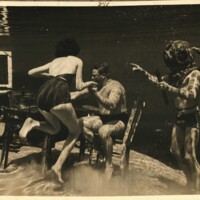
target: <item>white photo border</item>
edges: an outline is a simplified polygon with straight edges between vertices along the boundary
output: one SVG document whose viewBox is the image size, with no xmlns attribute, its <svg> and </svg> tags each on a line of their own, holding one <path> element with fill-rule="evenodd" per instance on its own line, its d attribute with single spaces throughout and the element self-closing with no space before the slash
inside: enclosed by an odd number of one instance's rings
<svg viewBox="0 0 200 200">
<path fill-rule="evenodd" d="M 200 5 L 200 0 L 179 0 L 173 1 L 175 0 L 152 1 L 151 0 L 147 1 L 122 1 L 124 0 L 118 1 L 108 1 L 104 0 L 94 1 L 67 1 L 69 0 L 63 1 L 23 1 L 25 0 L 12 1 L 6 0 L 8 1 L 1 1 L 0 3 L 0 7 L 11 7 L 9 6 L 18 7 L 73 7 L 84 7 L 113 6 L 145 6 L 168 5 Z M 93 197 L 75 197 L 47 196 L 0 196 L 0 200 L 52 200 L 50 199 L 55 200 L 53 199 L 60 200 L 66 200 L 64 199 L 71 200 L 95 200 L 105 200 L 109 199 L 116 200 L 134 200 L 147 200 L 145 199 L 152 200 L 169 200 L 167 199 L 176 200 L 190 200 L 188 199 L 196 200 L 200 200 L 200 195 L 156 195 L 152 196 L 115 196 L 105 197 L 107 196 L 101 197 L 97 196 Z M 12 68 L 8 67 L 9 73 L 9 87 L 12 87 Z M 8 55 L 8 60 L 11 65 L 9 66 L 12 66 L 12 61 L 10 57 Z M 8 53 L 11 57 L 11 52 L 6 51 L 6 53 Z M 103 2 L 108 3 L 106 4 L 100 4 Z M 1 53 L 2 51 L 1 50 L 0 55 L 2 55 Z"/>
</svg>

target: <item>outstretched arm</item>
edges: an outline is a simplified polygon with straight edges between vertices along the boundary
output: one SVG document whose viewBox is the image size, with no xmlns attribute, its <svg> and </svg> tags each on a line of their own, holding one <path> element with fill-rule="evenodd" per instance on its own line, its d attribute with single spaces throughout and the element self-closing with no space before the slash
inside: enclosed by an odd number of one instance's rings
<svg viewBox="0 0 200 200">
<path fill-rule="evenodd" d="M 49 67 L 51 63 L 48 63 L 44 65 L 36 68 L 34 68 L 28 71 L 28 75 L 33 76 L 49 76 L 49 72 L 48 74 L 49 70 Z"/>
<path fill-rule="evenodd" d="M 178 95 L 179 93 L 179 89 L 176 88 L 170 85 L 166 82 L 165 81 L 159 82 L 157 77 L 155 76 L 154 76 L 148 72 L 138 65 L 133 63 L 131 63 L 132 67 L 132 71 L 135 72 L 139 72 L 143 73 L 146 78 L 147 76 L 148 81 L 149 81 L 154 84 L 158 87 L 174 95 Z"/>
<path fill-rule="evenodd" d="M 200 86 L 200 72 L 196 70 L 193 71 L 189 76 L 187 87 L 181 88 L 180 89 L 172 86 L 168 84 L 168 83 L 164 81 L 160 82 L 156 79 L 156 77 L 152 75 L 138 65 L 136 64 L 130 64 L 134 67 L 131 69 L 135 72 L 137 71 L 141 72 L 147 77 L 149 81 L 156 84 L 157 86 L 158 87 L 174 95 L 179 96 L 186 99 L 195 99 L 197 96 L 197 92 Z"/>
<path fill-rule="evenodd" d="M 157 85 L 159 82 L 157 77 L 155 76 L 154 76 L 148 72 L 138 65 L 133 63 L 130 63 L 132 67 L 132 71 L 135 72 L 139 72 L 143 74 L 148 80 L 149 81 L 152 83 Z"/>
<path fill-rule="evenodd" d="M 78 64 L 76 75 L 76 89 L 78 90 L 82 90 L 88 87 L 93 85 L 93 86 L 97 84 L 93 81 L 83 82 L 82 71 L 83 73 L 83 64 L 82 60 L 79 60 L 77 66 Z"/>
</svg>

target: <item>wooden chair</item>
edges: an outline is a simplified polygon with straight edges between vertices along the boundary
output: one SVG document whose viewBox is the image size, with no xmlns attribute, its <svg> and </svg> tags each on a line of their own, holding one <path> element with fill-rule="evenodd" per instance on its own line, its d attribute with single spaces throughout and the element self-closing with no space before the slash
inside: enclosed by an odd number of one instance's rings
<svg viewBox="0 0 200 200">
<path fill-rule="evenodd" d="M 29 143 L 22 143 L 22 142 L 19 137 L 19 131 L 24 121 L 27 117 L 31 116 L 30 111 L 26 110 L 25 111 L 12 108 L 4 106 L 0 106 L 0 113 L 1 117 L 0 122 L 0 141 L 1 149 L 0 168 L 1 170 L 5 170 L 7 168 L 8 164 L 8 160 L 9 152 L 12 151 L 18 152 L 21 147 L 24 146 L 33 146 L 40 147 L 40 145 L 33 144 Z M 31 114 L 35 115 L 35 111 Z"/>
<path fill-rule="evenodd" d="M 1 95 L 0 108 L 0 146 L 1 150 L 0 163 L 0 169 L 5 170 L 8 165 L 8 159 L 10 151 L 18 151 L 23 146 L 33 146 L 38 147 L 42 149 L 42 167 L 44 171 L 50 168 L 51 154 L 51 150 L 54 146 L 56 142 L 66 139 L 67 136 L 66 133 L 67 130 L 62 128 L 61 133 L 54 136 L 51 136 L 42 132 L 39 134 L 37 134 L 37 140 L 34 144 L 33 141 L 29 141 L 29 143 L 21 143 L 19 136 L 19 131 L 24 122 L 27 117 L 31 117 L 38 120 L 44 120 L 43 118 L 37 110 L 35 104 L 32 105 L 32 96 L 28 97 L 29 98 L 24 98 L 26 94 L 21 94 L 16 93 L 16 97 L 14 91 L 12 91 L 13 96 L 8 93 Z M 82 135 L 80 137 L 80 156 L 84 154 L 84 139 Z M 79 108 L 78 111 L 78 117 L 84 116 L 88 114 L 87 109 L 83 109 Z M 20 108 L 20 100 L 27 100 L 21 103 L 27 104 L 25 109 Z M 33 136 L 35 134 L 28 134 Z M 5 98 L 5 101 L 1 101 Z M 30 138 L 33 139 L 33 137 Z"/>
<path fill-rule="evenodd" d="M 0 168 L 1 170 L 5 170 L 8 166 L 8 162 L 9 152 L 12 151 L 19 151 L 22 146 L 33 146 L 38 147 L 42 149 L 42 160 L 41 158 L 42 171 L 44 172 L 50 169 L 51 159 L 51 149 L 54 147 L 56 142 L 60 141 L 65 140 L 67 136 L 66 131 L 67 133 L 67 129 L 63 128 L 62 129 L 60 133 L 54 136 L 49 135 L 42 132 L 39 135 L 38 133 L 37 136 L 39 144 L 35 144 L 31 143 L 32 141 L 27 142 L 23 144 L 21 142 L 18 134 L 21 127 L 24 121 L 27 117 L 26 113 L 19 113 L 19 111 L 15 110 L 5 107 L 1 107 L 4 117 L 0 122 L 0 128 L 2 129 L 3 133 L 0 138 L 1 151 L 0 164 Z M 81 143 L 80 150 L 80 156 L 84 154 L 84 140 L 82 143 L 82 136 L 80 136 L 80 145 Z M 20 119 L 21 120 L 12 117 L 16 117 L 18 115 Z M 19 116 L 20 115 L 18 114 L 23 114 L 23 116 Z M 38 135 L 41 137 L 39 139 Z M 1 126 L 5 127 L 1 128 Z M 17 138 L 17 142 L 16 144 L 16 140 Z"/>
<path fill-rule="evenodd" d="M 55 143 L 63 140 L 67 138 L 65 135 L 65 137 L 63 137 L 57 138 L 57 135 L 53 136 L 48 134 L 45 134 L 45 136 L 42 148 L 42 162 L 41 160 L 42 167 L 42 171 L 44 172 L 49 170 L 51 166 L 51 150 Z M 78 141 L 80 142 L 79 149 L 79 160 L 82 160 L 82 157 L 84 157 L 85 151 L 85 139 L 82 133 L 79 137 Z M 59 135 L 63 135 L 61 130 L 61 134 L 60 132 Z M 64 134 L 66 135 L 66 133 Z"/>
<path fill-rule="evenodd" d="M 48 135 L 50 134 L 45 134 L 44 143 L 43 142 L 42 153 L 42 163 L 41 161 L 43 172 L 44 172 L 50 169 L 51 163 L 50 165 L 51 157 L 51 150 L 53 146 L 54 146 L 56 142 L 61 141 L 67 138 L 66 132 L 67 130 L 65 127 L 63 131 L 62 129 L 61 132 L 58 134 L 54 136 Z M 79 160 L 82 160 L 83 156 L 84 158 L 85 150 L 85 139 L 82 133 L 79 137 L 78 141 L 80 142 L 79 149 Z M 84 108 L 76 108 L 77 116 L 79 118 L 85 116 L 87 116 L 88 112 L 88 110 Z M 63 133 L 64 131 L 65 135 L 64 138 L 62 133 L 62 131 Z M 60 134 L 60 138 L 59 136 Z"/>
<path fill-rule="evenodd" d="M 128 172 L 129 162 L 129 158 L 131 147 L 131 146 L 136 130 L 137 127 L 142 114 L 142 111 L 145 105 L 145 104 L 143 101 L 139 100 L 134 102 L 132 107 L 128 121 L 126 127 L 124 135 L 122 139 L 116 139 L 118 138 L 113 139 L 114 141 L 113 140 L 114 145 L 118 144 L 121 146 L 121 150 L 120 153 L 113 150 L 113 154 L 121 154 L 119 155 L 120 159 L 120 167 L 122 175 L 124 175 L 127 170 Z M 104 153 L 100 143 L 100 138 L 99 138 L 97 133 L 95 133 L 95 137 L 94 142 L 91 146 L 89 158 L 89 163 L 91 163 L 93 158 L 93 153 L 95 149 L 97 151 L 96 162 L 97 164 L 101 155 L 102 156 L 104 157 Z M 99 139 L 99 143 L 98 141 Z"/>
</svg>

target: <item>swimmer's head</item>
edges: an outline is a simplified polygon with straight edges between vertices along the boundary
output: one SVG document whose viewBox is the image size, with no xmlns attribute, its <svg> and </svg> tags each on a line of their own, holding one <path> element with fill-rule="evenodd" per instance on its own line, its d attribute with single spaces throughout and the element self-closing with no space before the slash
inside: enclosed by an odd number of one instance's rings
<svg viewBox="0 0 200 200">
<path fill-rule="evenodd" d="M 108 63 L 106 62 L 102 62 L 104 63 L 96 63 L 93 67 L 92 76 L 92 80 L 100 84 L 102 84 L 105 79 L 109 79 L 110 77 L 110 67 Z"/>
<path fill-rule="evenodd" d="M 58 42 L 55 47 L 55 56 L 56 58 L 60 57 L 71 56 L 69 55 L 73 56 L 77 56 L 79 54 L 80 50 L 80 49 L 79 45 L 75 39 L 68 37 L 63 38 L 62 40 L 58 41 Z"/>
<path fill-rule="evenodd" d="M 177 72 L 184 69 L 192 67 L 196 64 L 195 63 L 191 48 L 190 47 L 188 42 L 180 40 L 175 40 L 177 41 L 170 41 L 166 46 L 165 51 L 164 49 L 163 55 L 166 66 L 170 68 L 172 72 Z"/>
</svg>

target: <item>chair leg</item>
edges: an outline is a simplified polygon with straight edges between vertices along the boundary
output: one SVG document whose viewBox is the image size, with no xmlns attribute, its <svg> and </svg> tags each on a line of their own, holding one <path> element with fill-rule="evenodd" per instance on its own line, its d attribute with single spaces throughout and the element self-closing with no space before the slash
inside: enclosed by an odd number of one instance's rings
<svg viewBox="0 0 200 200">
<path fill-rule="evenodd" d="M 0 168 L 2 168 L 2 165 L 4 161 L 5 153 L 5 147 L 4 142 L 5 144 L 5 137 L 3 140 L 2 146 L 1 157 L 0 164 Z"/>
<path fill-rule="evenodd" d="M 8 165 L 8 161 L 9 151 L 10 144 L 8 139 L 6 142 L 5 153 L 4 167 L 4 169 L 6 169 Z"/>
<path fill-rule="evenodd" d="M 9 147 L 9 143 L 7 139 L 4 139 L 3 144 L 1 156 L 0 167 L 0 169 L 4 169 L 2 170 L 6 169 L 6 168 L 8 164 L 8 159 Z"/>
<path fill-rule="evenodd" d="M 93 163 L 92 162 L 92 156 L 94 148 L 94 144 L 92 142 L 91 144 L 89 154 L 89 164 Z"/>
<path fill-rule="evenodd" d="M 4 135 L 3 138 L 3 144 L 1 156 L 0 165 L 0 169 L 4 169 L 3 170 L 7 168 L 8 164 L 9 146 L 10 148 L 9 137 L 9 132 L 10 131 L 6 130 Z"/>
<path fill-rule="evenodd" d="M 125 176 L 129 169 L 129 163 L 130 147 L 128 146 L 124 146 L 123 149 L 122 155 L 121 159 L 120 164 L 121 173 L 123 177 Z"/>
<path fill-rule="evenodd" d="M 98 164 L 100 156 L 100 152 L 97 152 L 96 163 L 97 164 Z"/>
<path fill-rule="evenodd" d="M 128 145 L 126 148 L 126 160 L 125 160 L 126 162 L 125 167 L 127 173 L 129 169 L 129 165 L 130 153 L 130 148 Z"/>
<path fill-rule="evenodd" d="M 51 146 L 52 138 L 51 136 L 47 134 L 44 140 L 42 152 L 42 172 L 44 173 L 48 170 L 50 169 L 49 160 L 51 152 Z"/>
<path fill-rule="evenodd" d="M 85 143 L 86 141 L 83 135 L 81 135 L 80 138 L 80 146 L 79 157 L 79 161 L 80 161 L 84 158 L 85 152 Z"/>
</svg>

